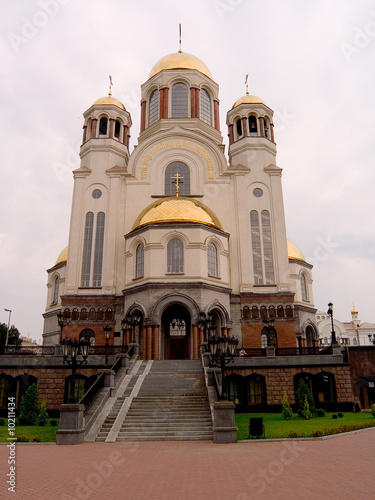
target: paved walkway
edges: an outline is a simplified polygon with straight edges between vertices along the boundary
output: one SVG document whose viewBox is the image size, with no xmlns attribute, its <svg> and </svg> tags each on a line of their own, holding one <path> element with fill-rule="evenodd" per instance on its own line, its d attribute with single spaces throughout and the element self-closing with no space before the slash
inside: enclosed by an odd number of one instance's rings
<svg viewBox="0 0 375 500">
<path fill-rule="evenodd" d="M 0 446 L 0 499 L 48 500 L 227 500 L 358 500 L 374 498 L 375 429 L 356 434 L 345 435 L 331 439 L 314 441 L 255 442 L 226 445 L 215 445 L 208 441 L 187 442 L 89 443 L 77 446 L 35 445 L 16 445 L 16 493 L 7 493 L 7 481 L 9 449 L 4 445 Z"/>
</svg>

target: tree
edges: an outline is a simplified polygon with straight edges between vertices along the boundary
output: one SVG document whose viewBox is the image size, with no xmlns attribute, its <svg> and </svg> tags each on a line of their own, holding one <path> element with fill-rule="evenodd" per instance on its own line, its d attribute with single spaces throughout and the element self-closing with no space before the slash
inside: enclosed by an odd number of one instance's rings
<svg viewBox="0 0 375 500">
<path fill-rule="evenodd" d="M 307 396 L 305 396 L 304 404 L 302 409 L 301 412 L 301 417 L 307 420 L 311 418 L 313 416 L 310 410 L 309 405 L 307 398 Z"/>
<path fill-rule="evenodd" d="M 314 417 L 316 414 L 316 409 L 314 399 L 307 384 L 306 383 L 302 378 L 299 382 L 299 383 L 298 387 L 296 391 L 296 401 L 299 406 L 299 409 L 302 411 L 304 408 L 305 402 L 305 398 L 306 398 L 309 406 L 309 410 Z"/>
<path fill-rule="evenodd" d="M 47 420 L 48 416 L 47 410 L 46 407 L 46 402 L 44 401 L 42 401 L 40 409 L 40 412 L 38 416 L 38 425 L 40 426 L 44 426 Z"/>
<path fill-rule="evenodd" d="M 284 393 L 282 405 L 282 415 L 284 419 L 288 420 L 292 418 L 292 410 L 288 400 L 287 394 L 285 393 Z"/>
<path fill-rule="evenodd" d="M 39 411 L 39 392 L 36 384 L 32 384 L 26 391 L 21 400 L 20 407 L 20 412 L 19 421 L 20 425 L 35 425 L 37 422 Z"/>
<path fill-rule="evenodd" d="M 12 345 L 17 347 L 21 346 L 22 342 L 22 340 L 20 337 L 20 333 L 16 327 L 12 325 L 9 330 L 8 339 L 8 346 Z M 7 332 L 7 324 L 3 323 L 0 323 L 0 354 L 4 354 Z"/>
</svg>

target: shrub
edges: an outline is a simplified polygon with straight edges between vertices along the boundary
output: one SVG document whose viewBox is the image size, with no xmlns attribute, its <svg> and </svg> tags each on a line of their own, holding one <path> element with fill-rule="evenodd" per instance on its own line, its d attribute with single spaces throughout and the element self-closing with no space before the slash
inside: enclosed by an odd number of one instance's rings
<svg viewBox="0 0 375 500">
<path fill-rule="evenodd" d="M 372 404 L 371 407 L 371 412 L 374 417 L 375 417 L 375 404 Z"/>
<path fill-rule="evenodd" d="M 337 414 L 332 414 L 332 418 L 335 419 L 339 418 L 338 417 Z"/>
<path fill-rule="evenodd" d="M 288 400 L 287 394 L 285 393 L 284 393 L 282 405 L 282 415 L 284 419 L 288 420 L 292 418 L 292 410 Z"/>
<path fill-rule="evenodd" d="M 4 426 L 6 422 L 5 418 L 1 417 L 0 418 L 0 426 Z"/>
<path fill-rule="evenodd" d="M 20 407 L 20 412 L 19 421 L 20 425 L 35 425 L 37 422 L 39 410 L 39 393 L 36 385 L 32 384 L 25 393 L 22 397 Z"/>
<path fill-rule="evenodd" d="M 38 417 L 38 425 L 40 426 L 44 426 L 46 423 L 48 416 L 48 414 L 46 408 L 46 403 L 44 400 L 41 405 L 40 411 Z"/>
<path fill-rule="evenodd" d="M 57 426 L 57 421 L 55 420 L 50 420 L 50 425 L 53 426 Z"/>
<path fill-rule="evenodd" d="M 35 442 L 41 442 L 40 438 L 36 437 L 34 437 L 32 441 Z"/>
<path fill-rule="evenodd" d="M 301 414 L 302 418 L 306 419 L 307 420 L 311 418 L 312 418 L 312 414 L 310 410 L 308 401 L 307 396 L 305 396 L 305 400 L 303 408 Z"/>
<path fill-rule="evenodd" d="M 342 412 L 340 412 L 336 415 L 338 415 L 338 418 L 343 418 L 344 416 Z"/>
<path fill-rule="evenodd" d="M 321 408 L 320 407 L 317 411 L 317 416 L 320 417 L 324 417 L 326 414 L 325 410 Z"/>
<path fill-rule="evenodd" d="M 316 409 L 314 399 L 312 395 L 308 386 L 302 378 L 299 382 L 299 383 L 298 387 L 296 391 L 296 401 L 298 404 L 301 410 L 303 410 L 305 403 L 305 398 L 307 398 L 307 401 L 309 406 L 309 410 L 311 414 L 311 417 L 316 415 Z"/>
<path fill-rule="evenodd" d="M 29 439 L 27 437 L 23 436 L 18 436 L 16 438 L 18 443 L 19 442 L 29 442 Z"/>
</svg>

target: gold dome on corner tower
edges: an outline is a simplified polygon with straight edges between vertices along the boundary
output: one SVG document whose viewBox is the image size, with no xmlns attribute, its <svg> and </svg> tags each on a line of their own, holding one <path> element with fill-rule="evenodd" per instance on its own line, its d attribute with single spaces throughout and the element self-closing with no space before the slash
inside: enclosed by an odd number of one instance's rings
<svg viewBox="0 0 375 500">
<path fill-rule="evenodd" d="M 68 252 L 68 246 L 66 246 L 60 253 L 56 261 L 55 266 L 62 264 L 67 262 Z"/>
<path fill-rule="evenodd" d="M 187 53 L 181 52 L 177 52 L 165 56 L 160 59 L 152 68 L 149 75 L 149 79 L 158 73 L 163 70 L 180 69 L 192 69 L 200 71 L 203 74 L 211 79 L 213 79 L 210 71 L 204 62 L 197 57 L 193 55 Z"/>
<path fill-rule="evenodd" d="M 125 111 L 126 111 L 125 106 L 117 99 L 109 95 L 104 97 L 103 97 L 96 100 L 93 104 L 94 105 L 112 105 L 116 106 L 121 109 Z"/>
<path fill-rule="evenodd" d="M 218 229 L 222 231 L 223 229 L 220 222 L 215 214 L 207 207 L 197 200 L 185 197 L 167 197 L 156 201 L 143 210 L 134 223 L 132 230 L 134 230 L 147 225 L 173 223 L 194 223 L 203 224 Z"/>
<path fill-rule="evenodd" d="M 265 104 L 263 100 L 256 96 L 248 94 L 246 94 L 246 95 L 240 98 L 233 104 L 232 109 L 233 109 L 241 104 Z"/>
<path fill-rule="evenodd" d="M 289 240 L 287 240 L 288 259 L 297 260 L 307 263 L 307 262 L 304 255 L 300 249 L 294 243 Z"/>
</svg>

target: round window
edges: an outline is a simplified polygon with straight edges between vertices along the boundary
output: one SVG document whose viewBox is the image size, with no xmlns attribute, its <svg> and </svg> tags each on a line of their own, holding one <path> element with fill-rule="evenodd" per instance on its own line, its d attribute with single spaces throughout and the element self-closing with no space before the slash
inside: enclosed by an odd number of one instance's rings
<svg viewBox="0 0 375 500">
<path fill-rule="evenodd" d="M 255 188 L 253 191 L 253 195 L 256 197 L 261 197 L 263 194 L 263 190 L 260 188 Z"/>
<path fill-rule="evenodd" d="M 102 191 L 99 189 L 95 189 L 92 193 L 92 197 L 95 199 L 97 199 L 101 197 L 102 195 Z"/>
</svg>

